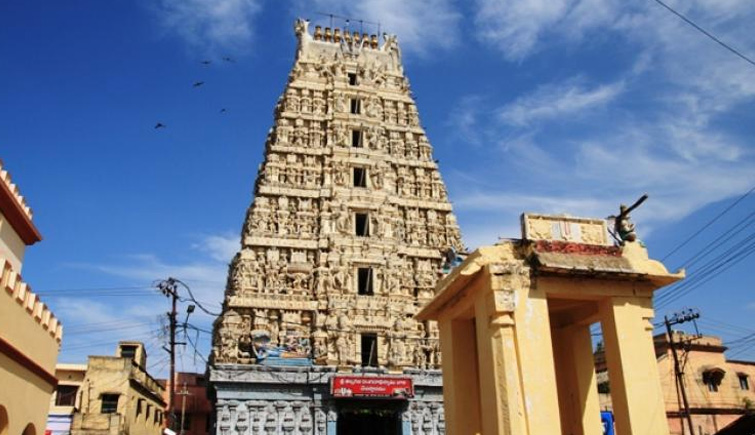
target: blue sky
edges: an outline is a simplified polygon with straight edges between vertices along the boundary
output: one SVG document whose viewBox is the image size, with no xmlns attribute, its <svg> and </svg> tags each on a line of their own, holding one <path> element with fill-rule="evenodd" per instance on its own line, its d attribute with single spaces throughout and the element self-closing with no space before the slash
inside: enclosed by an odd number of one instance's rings
<svg viewBox="0 0 755 435">
<path fill-rule="evenodd" d="M 276 100 L 282 92 L 294 55 L 293 20 L 299 16 L 328 24 L 320 11 L 381 22 L 381 30 L 398 34 L 412 88 L 469 248 L 519 235 L 519 213 L 527 211 L 606 217 L 647 191 L 651 198 L 633 215 L 652 256 L 660 259 L 755 185 L 755 68 L 700 34 L 651 0 L 480 0 L 470 1 L 326 0 L 277 2 L 257 0 L 127 0 L 59 2 L 31 0 L 0 3 L 0 155 L 32 207 L 45 240 L 28 250 L 23 276 L 63 320 L 66 330 L 61 362 L 83 361 L 88 354 L 109 354 L 118 339 L 140 338 L 149 344 L 151 369 L 164 373 L 166 365 L 158 330 L 169 301 L 149 288 L 152 281 L 172 275 L 184 280 L 212 310 L 222 299 L 227 263 L 235 251 Z M 723 267 L 733 266 L 658 310 L 659 316 L 688 306 L 702 309 L 701 331 L 733 340 L 752 332 L 755 304 L 749 272 L 755 264 L 745 250 Z M 670 4 L 741 51 L 755 57 L 755 37 L 747 25 L 755 18 L 755 3 L 747 0 L 689 0 Z M 751 194 L 666 261 L 672 269 L 684 264 L 711 241 L 731 227 L 744 228 L 719 251 L 750 235 L 755 199 Z M 755 359 L 750 341 L 731 349 L 732 357 Z M 182 356 L 179 369 L 202 367 L 188 349 Z M 211 317 L 196 313 L 191 322 L 208 329 Z M 200 348 L 206 352 L 210 336 L 199 333 Z M 168 126 L 155 131 L 157 121 Z"/>
</svg>

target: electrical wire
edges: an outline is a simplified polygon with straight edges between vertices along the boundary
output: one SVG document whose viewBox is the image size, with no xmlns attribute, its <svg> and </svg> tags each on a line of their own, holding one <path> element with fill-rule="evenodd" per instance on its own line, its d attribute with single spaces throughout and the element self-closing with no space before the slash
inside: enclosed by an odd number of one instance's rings
<svg viewBox="0 0 755 435">
<path fill-rule="evenodd" d="M 729 51 L 739 57 L 753 66 L 755 66 L 755 61 L 754 61 L 736 49 L 727 44 L 714 35 L 703 28 L 691 20 L 662 1 L 660 0 L 653 0 L 697 30 Z"/>
<path fill-rule="evenodd" d="M 662 262 L 669 258 L 672 255 L 677 252 L 695 238 L 719 219 L 726 214 L 747 197 L 755 190 L 755 186 L 754 186 L 741 196 L 733 203 L 696 231 L 681 243 L 673 249 L 661 259 Z"/>
<path fill-rule="evenodd" d="M 730 331 L 735 331 L 735 333 L 749 333 L 755 331 L 752 329 L 736 325 L 730 323 L 715 319 L 711 319 L 711 318 L 707 316 L 704 318 L 699 319 L 700 322 L 705 323 L 711 323 L 715 325 L 721 329 Z"/>
<path fill-rule="evenodd" d="M 131 286 L 109 287 L 97 287 L 75 288 L 48 289 L 35 292 L 39 294 L 64 293 L 65 292 L 71 293 L 76 292 L 103 291 L 122 290 L 147 290 L 152 291 L 152 287 L 148 285 L 141 286 Z"/>
<path fill-rule="evenodd" d="M 98 334 L 102 332 L 108 332 L 125 330 L 139 328 L 150 325 L 150 322 L 142 322 L 138 323 L 129 324 L 118 326 L 113 326 L 106 328 L 99 328 L 95 330 L 88 330 L 66 331 L 65 334 L 66 336 L 87 334 L 90 335 L 94 335 Z"/>
<path fill-rule="evenodd" d="M 200 301 L 196 299 L 190 287 L 184 282 L 178 279 L 173 278 L 174 281 L 180 284 L 188 291 L 189 295 L 189 300 L 195 303 L 198 308 L 207 314 L 211 316 L 217 317 L 221 315 L 221 313 L 215 313 L 211 311 L 204 307 L 204 306 Z"/>
<path fill-rule="evenodd" d="M 205 364 L 208 364 L 208 360 L 202 355 L 198 348 L 197 344 L 192 340 L 190 336 L 187 335 L 187 340 L 194 351 L 194 354 L 200 358 Z"/>
<path fill-rule="evenodd" d="M 661 308 L 682 297 L 688 294 L 702 285 L 742 261 L 755 252 L 755 233 L 752 233 L 742 240 L 738 241 L 735 245 L 708 262 L 698 270 L 691 274 L 689 278 L 677 284 L 668 287 L 656 300 L 656 304 L 657 308 Z"/>
<path fill-rule="evenodd" d="M 755 216 L 755 211 L 753 211 L 744 218 L 735 224 L 722 234 L 702 248 L 693 256 L 684 261 L 680 267 L 685 268 L 691 267 L 693 266 L 714 252 L 737 235 L 755 223 L 755 219 L 750 219 Z M 745 224 L 749 220 L 750 222 Z"/>
</svg>

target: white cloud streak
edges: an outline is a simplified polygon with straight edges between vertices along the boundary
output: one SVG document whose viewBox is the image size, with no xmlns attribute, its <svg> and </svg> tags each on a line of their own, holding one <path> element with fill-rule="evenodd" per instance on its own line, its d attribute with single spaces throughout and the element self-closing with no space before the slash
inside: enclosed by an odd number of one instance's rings
<svg viewBox="0 0 755 435">
<path fill-rule="evenodd" d="M 621 38 L 617 44 L 628 44 L 638 52 L 636 62 L 611 82 L 595 83 L 588 80 L 589 64 L 579 78 L 542 85 L 513 101 L 496 103 L 487 97 L 483 104 L 468 108 L 463 124 L 477 130 L 477 136 L 497 145 L 503 167 L 495 168 L 495 173 L 517 173 L 519 185 L 527 185 L 527 193 L 499 182 L 497 187 L 479 185 L 480 192 L 454 201 L 465 233 L 478 240 L 487 229 L 491 243 L 502 227 L 498 222 L 518 222 L 518 214 L 525 210 L 604 216 L 614 212 L 619 203 L 631 201 L 646 191 L 651 197 L 636 214 L 642 233 L 683 218 L 709 204 L 742 193 L 755 184 L 755 157 L 748 137 L 730 126 L 732 117 L 742 117 L 742 111 L 755 100 L 755 71 L 747 64 L 653 3 L 634 5 L 589 0 L 523 1 L 478 0 L 478 36 L 512 61 L 522 61 L 543 49 L 578 43 L 600 30 Z M 745 52 L 755 52 L 755 44 L 748 24 L 755 15 L 755 4 L 742 0 L 719 2 L 697 0 L 673 5 Z M 585 129 L 567 128 L 576 116 Z M 486 176 L 478 169 L 475 174 L 490 181 L 495 175 Z M 483 213 L 491 214 L 485 222 L 474 216 Z"/>
<path fill-rule="evenodd" d="M 589 89 L 579 84 L 576 79 L 557 85 L 543 85 L 534 92 L 518 99 L 499 110 L 500 119 L 507 124 L 515 126 L 527 126 L 536 121 L 561 118 L 565 116 L 572 118 L 581 112 L 608 104 L 618 96 L 624 88 L 624 81 L 602 85 Z"/>
<path fill-rule="evenodd" d="M 185 41 L 192 50 L 200 51 L 204 55 L 243 51 L 247 49 L 253 38 L 254 32 L 253 20 L 261 8 L 261 0 L 160 0 L 154 9 L 160 21 L 166 30 L 177 35 Z"/>
<path fill-rule="evenodd" d="M 216 235 L 207 235 L 202 237 L 200 242 L 194 244 L 192 247 L 208 254 L 213 259 L 220 262 L 230 262 L 234 256 L 240 249 L 240 236 L 229 233 L 228 234 Z"/>
<path fill-rule="evenodd" d="M 118 341 L 134 339 L 145 342 L 153 351 L 147 365 L 152 365 L 157 375 L 165 376 L 165 366 L 160 364 L 164 355 L 160 349 L 165 342 L 160 319 L 165 319 L 165 312 L 169 307 L 169 301 L 155 289 L 145 289 L 132 289 L 133 295 L 125 295 L 123 290 L 115 292 L 114 298 L 100 299 L 100 296 L 107 296 L 106 289 L 99 296 L 87 291 L 78 297 L 74 294 L 55 299 L 55 312 L 64 322 L 64 338 L 61 360 L 83 362 L 88 354 L 113 355 Z M 228 264 L 239 247 L 239 238 L 227 234 L 203 235 L 192 247 L 200 256 L 185 262 L 168 262 L 153 254 L 124 255 L 113 261 L 96 264 L 77 264 L 73 266 L 100 272 L 113 277 L 124 278 L 140 285 L 173 276 L 187 284 L 198 301 L 211 312 L 219 312 L 223 300 Z M 193 349 L 187 345 L 179 356 L 179 369 L 203 372 L 205 363 L 200 358 L 193 358 Z M 204 329 L 211 329 L 211 323 L 214 318 L 198 310 L 192 314 L 190 323 Z M 198 341 L 204 356 L 209 354 L 210 336 L 202 332 Z M 186 289 L 179 286 L 182 307 L 192 302 Z M 68 330 L 76 332 L 66 336 Z"/>
<path fill-rule="evenodd" d="M 521 60 L 539 49 L 542 38 L 555 34 L 572 41 L 580 41 L 586 32 L 599 27 L 609 25 L 615 18 L 615 11 L 620 3 L 614 0 L 477 0 L 475 22 L 478 28 L 478 37 L 483 41 L 501 50 L 509 60 Z"/>
</svg>

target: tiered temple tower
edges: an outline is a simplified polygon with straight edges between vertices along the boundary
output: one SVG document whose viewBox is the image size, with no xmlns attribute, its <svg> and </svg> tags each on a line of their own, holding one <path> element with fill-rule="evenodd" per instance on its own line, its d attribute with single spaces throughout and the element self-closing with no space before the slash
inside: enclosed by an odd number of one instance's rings
<svg viewBox="0 0 755 435">
<path fill-rule="evenodd" d="M 276 433 L 328 434 L 358 432 L 365 422 L 381 433 L 439 434 L 444 432 L 438 334 L 435 322 L 417 322 L 413 316 L 433 295 L 433 289 L 450 254 L 462 248 L 459 229 L 403 72 L 400 50 L 395 36 L 386 36 L 381 44 L 376 36 L 317 26 L 311 35 L 306 21 L 298 20 L 295 27 L 299 47 L 286 89 L 276 106 L 274 126 L 267 137 L 265 159 L 258 172 L 254 199 L 243 226 L 240 250 L 231 263 L 222 315 L 215 322 L 210 372 L 217 413 L 217 433 L 271 434 Z M 365 389 L 365 379 L 382 387 Z M 374 399 L 368 406 L 358 400 L 361 396 Z"/>
</svg>

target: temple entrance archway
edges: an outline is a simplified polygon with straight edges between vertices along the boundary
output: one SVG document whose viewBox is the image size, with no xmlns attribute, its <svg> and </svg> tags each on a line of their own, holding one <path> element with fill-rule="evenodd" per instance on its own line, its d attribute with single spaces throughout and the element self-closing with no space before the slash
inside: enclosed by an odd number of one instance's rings
<svg viewBox="0 0 755 435">
<path fill-rule="evenodd" d="M 338 405 L 337 435 L 401 435 L 401 410 L 405 403 L 388 400 L 370 400 L 358 401 L 348 400 Z"/>
</svg>

